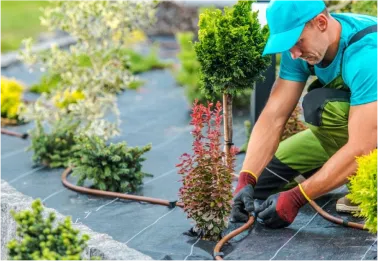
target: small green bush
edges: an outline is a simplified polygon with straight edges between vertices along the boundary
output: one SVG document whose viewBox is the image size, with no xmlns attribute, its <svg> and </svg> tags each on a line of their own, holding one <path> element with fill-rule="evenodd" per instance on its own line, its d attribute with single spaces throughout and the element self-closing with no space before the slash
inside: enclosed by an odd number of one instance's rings
<svg viewBox="0 0 378 261">
<path fill-rule="evenodd" d="M 130 49 L 124 49 L 120 51 L 124 54 L 129 56 L 130 60 L 126 65 L 132 73 L 136 74 L 152 70 L 153 69 L 163 69 L 171 66 L 170 62 L 161 62 L 158 56 L 158 46 L 156 45 L 152 47 L 150 51 L 147 55 L 143 55 Z"/>
<path fill-rule="evenodd" d="M 11 213 L 17 224 L 17 230 L 16 235 L 20 237 L 20 241 L 13 239 L 7 245 L 9 252 L 9 259 L 14 260 L 82 260 L 82 252 L 86 247 L 89 236 L 84 234 L 79 238 L 79 230 L 73 229 L 71 223 L 70 217 L 66 217 L 65 222 L 59 222 L 54 228 L 53 224 L 56 218 L 54 213 L 50 212 L 46 220 L 42 217 L 43 207 L 41 201 L 38 199 L 32 202 L 32 211 L 26 210 L 16 213 L 11 209 Z"/>
<path fill-rule="evenodd" d="M 74 143 L 74 136 L 79 125 L 79 122 L 74 122 L 69 118 L 56 122 L 52 127 L 51 132 L 46 132 L 41 122 L 36 120 L 36 126 L 31 132 L 31 139 L 32 143 L 28 150 L 33 150 L 34 154 L 32 158 L 35 162 L 48 166 L 52 168 L 63 167 L 68 167 L 69 159 L 72 154 L 72 150 Z"/>
<path fill-rule="evenodd" d="M 200 70 L 200 64 L 198 60 L 192 43 L 194 35 L 192 32 L 181 32 L 176 34 L 176 40 L 180 47 L 180 51 L 177 56 L 180 62 L 180 68 L 175 74 L 175 78 L 177 82 L 181 85 L 185 86 L 189 89 L 195 90 L 198 92 L 200 84 L 200 80 L 199 76 Z M 195 100 L 191 101 L 191 99 L 194 97 L 190 97 L 191 104 Z"/>
<path fill-rule="evenodd" d="M 361 217 L 365 218 L 365 226 L 371 233 L 376 234 L 377 230 L 377 149 L 376 149 L 367 155 L 359 157 L 357 159 L 358 168 L 356 174 L 350 178 L 350 187 L 349 185 L 350 192 L 347 196 L 352 202 L 359 205 L 362 211 L 357 215 Z"/>
<path fill-rule="evenodd" d="M 151 144 L 147 145 L 141 148 L 137 147 L 132 148 L 128 147 L 125 142 L 114 144 L 106 145 L 104 140 L 96 136 L 89 137 L 82 135 L 74 138 L 76 143 L 71 163 L 73 167 L 73 176 L 79 176 L 77 185 L 82 186 L 86 180 L 93 181 L 93 188 L 106 191 L 121 192 L 135 192 L 138 186 L 142 184 L 142 180 L 147 174 L 141 171 L 142 165 L 140 163 L 146 159 L 140 156 L 151 149 Z"/>
</svg>

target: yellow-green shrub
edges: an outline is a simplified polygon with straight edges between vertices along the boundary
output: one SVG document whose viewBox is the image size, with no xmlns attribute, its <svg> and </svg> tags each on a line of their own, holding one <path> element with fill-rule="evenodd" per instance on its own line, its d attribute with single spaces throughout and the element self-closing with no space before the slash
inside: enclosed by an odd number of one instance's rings
<svg viewBox="0 0 378 261">
<path fill-rule="evenodd" d="M 81 260 L 82 258 L 81 254 L 87 245 L 87 241 L 89 240 L 89 236 L 85 234 L 79 237 L 79 230 L 72 228 L 71 220 L 68 216 L 63 222 L 59 222 L 54 228 L 53 225 L 56 218 L 54 213 L 50 212 L 46 220 L 42 216 L 43 208 L 41 201 L 38 199 L 32 202 L 32 211 L 26 210 L 16 213 L 13 210 L 11 213 L 17 224 L 17 235 L 21 240 L 12 239 L 7 246 L 9 250 L 9 259 L 14 260 Z"/>
<path fill-rule="evenodd" d="M 18 119 L 18 115 L 20 107 L 22 103 L 22 95 L 24 88 L 21 83 L 13 79 L 9 79 L 4 77 L 1 77 L 1 117 L 9 119 Z"/>
<path fill-rule="evenodd" d="M 354 203 L 359 205 L 361 209 L 361 212 L 356 214 L 359 216 L 365 218 L 365 226 L 371 233 L 375 234 L 377 231 L 377 148 L 369 154 L 357 158 L 358 168 L 356 174 L 350 178 L 350 193 L 347 197 Z"/>
</svg>

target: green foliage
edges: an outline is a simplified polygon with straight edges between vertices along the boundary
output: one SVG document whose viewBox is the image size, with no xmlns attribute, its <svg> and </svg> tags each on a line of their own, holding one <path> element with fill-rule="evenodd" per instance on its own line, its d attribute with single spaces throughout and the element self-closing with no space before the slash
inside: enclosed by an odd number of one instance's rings
<svg viewBox="0 0 378 261">
<path fill-rule="evenodd" d="M 82 260 L 81 254 L 86 247 L 89 236 L 84 234 L 79 238 L 79 230 L 73 229 L 71 223 L 71 219 L 67 216 L 64 222 L 60 222 L 54 227 L 53 225 L 56 218 L 54 213 L 51 211 L 46 219 L 44 219 L 42 214 L 43 210 L 42 202 L 38 199 L 32 202 L 32 211 L 27 210 L 16 213 L 12 209 L 11 213 L 18 225 L 16 235 L 20 237 L 20 241 L 14 239 L 9 242 L 7 246 L 9 250 L 9 258 L 12 260 Z"/>
<path fill-rule="evenodd" d="M 126 63 L 126 65 L 130 70 L 133 73 L 140 73 L 154 69 L 163 69 L 171 66 L 171 63 L 167 62 L 163 62 L 159 60 L 158 55 L 158 46 L 156 45 L 155 44 L 147 55 L 143 55 L 136 52 L 131 49 L 124 49 L 120 51 L 125 55 L 129 56 L 130 61 Z"/>
<path fill-rule="evenodd" d="M 52 127 L 50 133 L 46 132 L 40 121 L 36 121 L 36 126 L 31 132 L 31 139 L 32 143 L 28 150 L 33 150 L 34 152 L 32 159 L 36 162 L 41 164 L 46 165 L 52 168 L 61 167 L 67 167 L 72 154 L 72 150 L 74 143 L 74 137 L 79 125 L 79 122 L 75 122 L 68 118 L 63 120 L 57 121 Z"/>
<path fill-rule="evenodd" d="M 35 37 L 39 35 L 39 33 L 44 32 L 44 30 L 40 24 L 39 17 L 42 13 L 41 8 L 50 4 L 48 1 L 1 1 L 1 51 L 2 53 L 19 49 L 21 46 L 21 42 L 23 38 L 30 37 Z"/>
<path fill-rule="evenodd" d="M 351 12 L 353 13 L 364 14 L 373 16 L 377 17 L 377 1 L 353 1 L 351 8 Z"/>
<path fill-rule="evenodd" d="M 238 1 L 238 3 L 231 8 L 225 7 L 223 15 L 221 10 L 208 10 L 201 14 L 199 20 L 199 42 L 196 42 L 194 47 L 201 65 L 201 88 L 207 95 L 211 96 L 215 94 L 226 93 L 234 96 L 243 89 L 252 89 L 255 81 L 263 79 L 262 72 L 267 69 L 270 64 L 271 60 L 269 56 L 262 57 L 262 53 L 268 36 L 268 26 L 262 28 L 257 17 L 258 12 L 251 12 L 251 5 L 252 1 Z"/>
<path fill-rule="evenodd" d="M 349 185 L 350 192 L 347 196 L 353 203 L 358 204 L 361 209 L 361 212 L 356 214 L 361 217 L 365 218 L 365 226 L 371 233 L 376 234 L 377 232 L 377 148 L 369 154 L 357 158 L 358 168 L 356 174 L 350 178 L 350 187 Z"/>
<path fill-rule="evenodd" d="M 54 74 L 56 75 L 43 75 L 39 83 L 35 84 L 30 87 L 30 91 L 32 92 L 39 93 L 51 93 L 52 91 L 53 90 L 57 88 L 59 82 L 63 81 L 62 80 L 61 76 L 58 74 Z"/>
<path fill-rule="evenodd" d="M 147 145 L 141 148 L 137 147 L 132 148 L 128 147 L 125 142 L 114 144 L 106 145 L 104 141 L 100 138 L 95 136 L 89 137 L 82 135 L 75 138 L 76 145 L 75 145 L 71 163 L 73 167 L 73 175 L 79 177 L 77 184 L 82 187 L 85 180 L 93 181 L 93 187 L 100 190 L 118 192 L 135 192 L 138 186 L 142 184 L 143 177 L 147 175 L 141 171 L 142 166 L 141 164 L 145 159 L 141 155 L 151 149 L 151 145 Z"/>
<path fill-rule="evenodd" d="M 175 78 L 179 84 L 187 87 L 187 95 L 190 90 L 193 92 L 198 92 L 200 85 L 200 76 L 199 78 L 200 70 L 200 64 L 198 61 L 192 42 L 194 35 L 192 32 L 182 32 L 176 34 L 176 40 L 180 47 L 180 51 L 177 56 L 179 60 L 181 65 L 180 70 L 176 73 Z M 189 98 L 191 104 L 194 102 L 193 95 L 190 95 Z"/>
<path fill-rule="evenodd" d="M 222 94 L 217 94 L 211 97 L 206 97 L 205 93 L 201 91 L 200 86 L 200 65 L 192 42 L 194 34 L 191 32 L 176 33 L 176 38 L 180 46 L 180 51 L 178 55 L 179 60 L 181 65 L 179 71 L 175 75 L 176 81 L 181 85 L 185 86 L 185 91 L 187 98 L 189 104 L 193 104 L 195 100 L 199 100 L 197 102 L 205 105 L 208 101 L 214 103 L 219 100 L 222 100 Z M 233 104 L 236 109 L 245 109 L 249 108 L 250 103 L 251 91 L 250 89 L 246 89 L 236 94 L 233 100 Z"/>
<path fill-rule="evenodd" d="M 158 57 L 157 53 L 159 48 L 155 45 L 147 55 L 143 55 L 131 49 L 127 48 L 116 49 L 108 55 L 105 59 L 110 62 L 113 57 L 118 55 L 125 69 L 129 70 L 133 73 L 140 73 L 154 69 L 163 69 L 170 66 L 171 64 L 167 62 L 161 62 Z M 40 82 L 34 85 L 30 89 L 30 91 L 38 93 L 42 93 L 44 92 L 49 93 L 57 88 L 58 84 L 62 84 L 63 78 L 58 74 L 53 75 L 47 74 L 42 77 Z M 82 68 L 90 68 L 92 65 L 91 58 L 85 54 L 81 54 L 76 57 L 77 61 L 77 65 Z M 131 89 L 136 89 L 145 82 L 137 79 L 132 79 L 129 83 L 125 85 L 124 89 L 128 88 Z M 104 88 L 105 91 L 114 92 L 119 92 L 123 89 L 115 88 Z M 123 85 L 119 85 L 120 87 Z"/>
</svg>

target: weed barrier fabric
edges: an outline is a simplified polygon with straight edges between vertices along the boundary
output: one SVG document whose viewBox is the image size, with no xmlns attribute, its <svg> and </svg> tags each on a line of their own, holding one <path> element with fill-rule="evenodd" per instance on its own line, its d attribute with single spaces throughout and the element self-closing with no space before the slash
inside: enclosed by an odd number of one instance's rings
<svg viewBox="0 0 378 261">
<path fill-rule="evenodd" d="M 36 165 L 32 161 L 32 152 L 23 151 L 30 145 L 30 140 L 23 140 L 13 137 L 2 135 L 2 178 L 19 191 L 34 198 L 41 198 L 45 206 L 53 208 L 65 215 L 71 216 L 74 223 L 83 223 L 95 231 L 108 234 L 114 239 L 156 259 L 180 259 L 193 260 L 213 259 L 212 255 L 216 242 L 203 241 L 185 234 L 193 225 L 191 220 L 187 220 L 186 215 L 181 208 L 170 209 L 163 206 L 118 199 L 93 196 L 74 192 L 64 187 L 61 182 L 61 175 L 64 169 L 52 169 Z M 152 142 L 152 150 L 145 154 L 146 160 L 143 164 L 143 171 L 155 175 L 144 179 L 144 185 L 134 194 L 174 201 L 178 199 L 178 190 L 181 185 L 175 166 L 180 155 L 185 152 L 191 152 L 192 141 L 189 112 L 189 106 L 184 95 L 184 89 L 177 86 L 169 70 L 157 70 L 144 73 L 139 76 L 147 82 L 137 91 L 128 90 L 117 96 L 122 120 L 121 135 L 112 139 L 111 142 L 126 141 L 129 146 L 142 146 Z M 256 223 L 244 239 L 237 241 L 233 240 L 222 249 L 226 259 L 360 259 L 376 259 L 376 247 L 372 247 L 376 237 L 366 232 L 339 226 L 331 223 L 318 216 L 309 205 L 301 209 L 297 219 L 289 228 L 277 230 L 268 229 Z M 240 147 L 246 140 L 243 123 L 249 115 L 241 115 L 234 118 L 233 132 L 235 145 Z M 335 210 L 335 201 L 347 192 L 343 190 L 321 198 L 317 201 L 321 207 L 331 199 L 324 208 L 332 214 Z M 34 79 L 39 75 L 25 76 L 26 71 L 10 67 L 5 70 L 8 76 L 24 79 Z M 7 128 L 14 131 L 25 132 L 34 126 L 30 124 Z M 244 155 L 237 155 L 236 172 L 240 171 Z M 68 180 L 76 185 L 77 177 L 68 176 Z M 32 93 L 27 97 L 35 97 Z"/>
</svg>

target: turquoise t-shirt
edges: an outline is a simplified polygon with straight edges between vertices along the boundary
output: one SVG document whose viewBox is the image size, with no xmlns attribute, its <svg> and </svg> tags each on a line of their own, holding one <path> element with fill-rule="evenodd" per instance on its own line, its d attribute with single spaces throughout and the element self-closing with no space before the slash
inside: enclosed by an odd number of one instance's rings
<svg viewBox="0 0 378 261">
<path fill-rule="evenodd" d="M 351 45 L 345 49 L 342 67 L 342 77 L 345 83 L 351 89 L 351 105 L 359 105 L 369 103 L 377 100 L 377 33 L 370 33 Z M 329 83 L 340 74 L 342 53 L 347 44 L 355 33 L 373 24 L 377 24 L 377 17 L 355 14 L 345 13 L 343 14 L 330 14 L 342 25 L 341 36 L 338 52 L 334 60 L 326 67 L 314 66 L 316 75 L 323 84 Z M 282 53 L 279 76 L 283 79 L 302 82 L 306 82 L 310 74 L 307 63 L 301 59 L 292 60 L 289 50 Z"/>
</svg>

